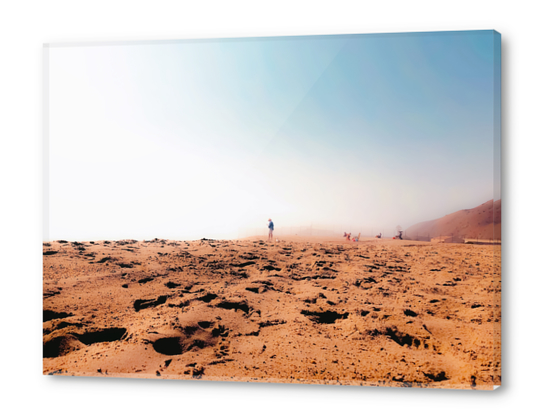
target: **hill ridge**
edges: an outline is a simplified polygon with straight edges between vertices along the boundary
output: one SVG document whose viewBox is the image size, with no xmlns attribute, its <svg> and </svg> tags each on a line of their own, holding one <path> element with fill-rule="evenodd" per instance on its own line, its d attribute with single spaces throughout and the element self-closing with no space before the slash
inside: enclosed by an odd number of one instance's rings
<svg viewBox="0 0 542 420">
<path fill-rule="evenodd" d="M 464 238 L 492 239 L 501 240 L 501 199 L 498 200 L 490 200 L 476 207 L 469 209 L 463 209 L 436 219 L 420 222 L 406 229 L 405 236 L 407 239 L 430 238 L 440 236 L 452 236 L 459 241 Z"/>
</svg>

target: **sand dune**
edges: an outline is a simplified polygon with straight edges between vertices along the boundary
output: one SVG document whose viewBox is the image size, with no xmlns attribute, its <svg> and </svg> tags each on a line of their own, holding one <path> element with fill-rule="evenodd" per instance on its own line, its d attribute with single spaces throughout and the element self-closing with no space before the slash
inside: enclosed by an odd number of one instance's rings
<svg viewBox="0 0 542 420">
<path fill-rule="evenodd" d="M 272 244 L 256 238 L 234 241 L 144 241 L 54 242 L 44 243 L 43 374 L 241 381 L 491 389 L 500 382 L 500 247 L 366 239 L 356 244 L 337 238 L 284 238 Z"/>
<path fill-rule="evenodd" d="M 421 237 L 453 236 L 455 242 L 459 242 L 466 238 L 494 239 L 501 240 L 501 200 L 495 201 L 491 200 L 473 209 L 461 210 L 445 216 L 441 218 L 416 224 L 408 228 L 405 233 L 407 238 L 415 239 Z"/>
</svg>

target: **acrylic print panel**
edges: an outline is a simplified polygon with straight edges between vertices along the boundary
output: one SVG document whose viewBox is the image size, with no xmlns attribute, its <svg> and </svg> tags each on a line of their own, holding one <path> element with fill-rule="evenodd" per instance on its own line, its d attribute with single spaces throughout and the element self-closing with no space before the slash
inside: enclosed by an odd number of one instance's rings
<svg viewBox="0 0 542 420">
<path fill-rule="evenodd" d="M 479 389 L 493 389 L 500 380 L 500 35 L 492 30 L 451 32 L 221 39 L 45 46 L 46 98 L 45 222 L 43 268 L 43 374 L 114 377 Z"/>
</svg>

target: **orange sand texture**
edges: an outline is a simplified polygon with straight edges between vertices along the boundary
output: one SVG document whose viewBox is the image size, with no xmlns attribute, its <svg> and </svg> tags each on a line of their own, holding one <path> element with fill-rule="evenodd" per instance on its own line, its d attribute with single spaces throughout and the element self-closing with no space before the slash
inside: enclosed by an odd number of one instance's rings
<svg viewBox="0 0 542 420">
<path fill-rule="evenodd" d="M 500 245 L 445 244 L 365 238 L 356 244 L 335 238 L 282 237 L 272 244 L 260 238 L 230 241 L 207 240 L 187 241 L 158 240 L 146 241 L 44 242 L 43 374 L 207 380 L 477 389 L 491 389 L 500 384 Z"/>
</svg>

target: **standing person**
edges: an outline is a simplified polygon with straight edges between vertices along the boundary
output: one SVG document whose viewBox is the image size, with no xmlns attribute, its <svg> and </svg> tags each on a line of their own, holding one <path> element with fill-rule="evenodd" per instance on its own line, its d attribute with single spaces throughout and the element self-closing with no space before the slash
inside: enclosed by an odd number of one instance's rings
<svg viewBox="0 0 542 420">
<path fill-rule="evenodd" d="M 268 227 L 269 229 L 268 240 L 271 241 L 273 240 L 273 236 L 274 224 L 272 220 L 270 219 L 267 221 L 269 222 Z"/>
</svg>

